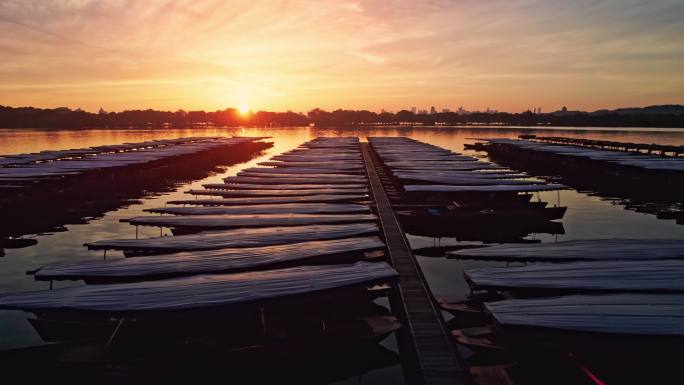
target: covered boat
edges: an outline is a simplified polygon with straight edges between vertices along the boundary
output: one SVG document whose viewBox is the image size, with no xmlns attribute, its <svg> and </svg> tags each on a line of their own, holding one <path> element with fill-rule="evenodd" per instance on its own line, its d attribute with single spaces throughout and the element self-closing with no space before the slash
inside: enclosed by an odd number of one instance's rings
<svg viewBox="0 0 684 385">
<path fill-rule="evenodd" d="M 16 293 L 0 295 L 0 309 L 14 309 L 28 311 L 87 311 L 120 313 L 121 312 L 141 312 L 183 310 L 198 308 L 212 308 L 317 292 L 356 285 L 368 285 L 395 277 L 397 273 L 386 262 L 372 263 L 363 261 L 348 265 L 331 265 L 307 266 L 275 270 L 229 274 L 201 275 L 163 280 L 116 284 L 96 285 L 89 285 L 51 290 Z"/>
<path fill-rule="evenodd" d="M 228 214 L 222 215 L 198 215 L 176 216 L 151 216 L 135 217 L 128 220 L 131 225 L 153 226 L 179 228 L 218 229 L 233 228 L 287 226 L 295 226 L 325 224 L 356 223 L 377 221 L 377 216 L 370 214 L 253 214 L 236 215 Z"/>
<path fill-rule="evenodd" d="M 476 289 L 510 291 L 537 294 L 541 291 L 568 291 L 572 292 L 591 291 L 630 292 L 677 292 L 684 291 L 684 260 L 643 260 L 641 261 L 588 261 L 508 267 L 496 267 L 466 270 L 464 274 L 469 284 Z"/>
<path fill-rule="evenodd" d="M 591 239 L 589 240 L 576 240 L 535 244 L 506 244 L 449 252 L 448 255 L 456 258 L 469 259 L 496 260 L 546 261 L 555 261 L 560 262 L 586 260 L 640 260 L 663 259 L 684 259 L 684 240 L 672 239 Z"/>
<path fill-rule="evenodd" d="M 217 206 L 201 207 L 193 206 L 189 207 L 185 206 L 181 207 L 164 207 L 154 208 L 143 210 L 148 212 L 178 215 L 225 215 L 248 214 L 335 214 L 362 213 L 368 213 L 372 210 L 366 205 L 347 203 L 286 203 L 284 204 L 244 205 L 236 206 Z"/>
<path fill-rule="evenodd" d="M 83 279 L 87 282 L 96 281 L 124 281 L 156 279 L 189 275 L 263 269 L 297 263 L 301 264 L 320 261 L 327 263 L 367 258 L 364 252 L 384 249 L 385 245 L 377 236 L 368 236 L 330 240 L 301 242 L 282 245 L 259 247 L 223 249 L 174 253 L 170 254 L 121 259 L 54 263 L 46 265 L 31 272 L 39 280 Z"/>
<path fill-rule="evenodd" d="M 199 250 L 208 250 L 224 248 L 268 246 L 298 242 L 343 238 L 362 235 L 377 234 L 380 230 L 375 223 L 354 223 L 350 224 L 293 226 L 285 227 L 242 228 L 232 230 L 218 231 L 209 231 L 188 235 L 159 237 L 140 239 L 117 239 L 97 241 L 85 244 L 89 249 L 100 250 L 124 250 L 140 252 L 144 251 L 157 252 L 165 252 Z"/>
</svg>

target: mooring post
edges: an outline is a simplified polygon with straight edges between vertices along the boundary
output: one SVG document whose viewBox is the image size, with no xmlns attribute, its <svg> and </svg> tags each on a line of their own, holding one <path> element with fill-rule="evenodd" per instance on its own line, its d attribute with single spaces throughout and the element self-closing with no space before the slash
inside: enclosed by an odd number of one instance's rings
<svg viewBox="0 0 684 385">
<path fill-rule="evenodd" d="M 260 307 L 259 309 L 260 323 L 262 331 L 262 335 L 266 336 L 266 320 L 265 311 L 264 307 Z"/>
<path fill-rule="evenodd" d="M 125 317 L 122 317 L 119 321 L 115 329 L 108 340 L 106 344 L 107 347 L 109 347 L 113 341 L 121 327 L 125 319 Z"/>
</svg>

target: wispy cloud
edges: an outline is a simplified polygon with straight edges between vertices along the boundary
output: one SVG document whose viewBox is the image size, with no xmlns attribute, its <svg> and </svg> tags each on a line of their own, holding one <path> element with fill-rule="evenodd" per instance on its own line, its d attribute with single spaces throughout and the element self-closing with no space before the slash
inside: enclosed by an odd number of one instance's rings
<svg viewBox="0 0 684 385">
<path fill-rule="evenodd" d="M 684 2 L 677 0 L 631 0 L 579 1 L 499 0 L 480 2 L 465 0 L 387 1 L 221 0 L 6 0 L 0 2 L 0 104 L 84 107 L 88 109 L 158 108 L 219 108 L 246 98 L 257 108 L 301 110 L 312 107 L 386 108 L 395 109 L 415 105 L 495 107 L 516 111 L 534 105 L 549 110 L 565 103 L 582 109 L 684 101 Z"/>
<path fill-rule="evenodd" d="M 387 62 L 389 58 L 381 56 L 365 52 L 352 50 L 345 51 L 345 53 L 352 56 L 358 57 L 364 60 L 373 64 L 383 64 Z"/>
</svg>

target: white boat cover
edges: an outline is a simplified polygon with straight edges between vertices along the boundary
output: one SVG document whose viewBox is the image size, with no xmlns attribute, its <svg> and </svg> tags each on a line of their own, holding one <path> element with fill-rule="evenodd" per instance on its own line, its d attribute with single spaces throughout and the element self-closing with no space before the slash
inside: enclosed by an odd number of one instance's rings
<svg viewBox="0 0 684 385">
<path fill-rule="evenodd" d="M 684 240 L 670 239 L 593 239 L 591 240 L 575 240 L 559 242 L 553 242 L 534 244 L 505 244 L 478 248 L 466 249 L 448 252 L 447 255 L 454 257 L 468 259 L 520 260 L 556 261 L 599 260 L 639 260 L 662 259 L 684 259 Z"/>
<path fill-rule="evenodd" d="M 309 195 L 299 196 L 277 197 L 223 198 L 225 199 L 198 199 L 178 200 L 170 201 L 169 204 L 185 204 L 194 205 L 217 206 L 245 205 L 268 204 L 303 203 L 339 202 L 344 201 L 364 201 L 369 199 L 369 195 L 347 195 L 336 194 L 332 195 Z"/>
<path fill-rule="evenodd" d="M 238 214 L 332 214 L 355 213 L 366 213 L 370 212 L 370 207 L 366 205 L 354 204 L 313 203 L 287 204 L 251 205 L 231 206 L 219 207 L 221 206 L 205 207 L 165 207 L 146 209 L 145 211 L 149 212 L 179 215 L 215 215 Z"/>
<path fill-rule="evenodd" d="M 262 197 L 273 196 L 277 197 L 296 196 L 319 195 L 352 195 L 367 194 L 368 192 L 367 188 L 352 189 L 340 188 L 329 188 L 327 189 L 307 189 L 275 190 L 271 189 L 265 190 L 190 190 L 189 193 L 195 195 L 208 195 L 230 197 Z"/>
<path fill-rule="evenodd" d="M 238 184 L 242 183 L 249 184 L 260 184 L 262 185 L 269 184 L 273 185 L 286 184 L 292 185 L 297 184 L 337 184 L 341 185 L 354 184 L 365 184 L 367 181 L 364 176 L 356 176 L 338 177 L 334 176 L 330 177 L 317 176 L 313 177 L 282 178 L 270 177 L 256 177 L 235 176 L 223 178 L 225 182 L 231 184 Z"/>
<path fill-rule="evenodd" d="M 307 155 L 304 153 L 300 155 L 288 155 L 286 154 L 274 156 L 270 159 L 280 161 L 298 161 L 300 162 L 305 161 L 309 162 L 330 161 L 338 161 L 342 162 L 347 161 L 358 161 L 362 160 L 362 156 L 352 154 L 348 155 L 342 154 L 320 155 Z"/>
<path fill-rule="evenodd" d="M 482 178 L 473 178 L 465 177 L 461 178 L 445 177 L 434 175 L 425 175 L 421 176 L 416 176 L 411 178 L 407 178 L 408 180 L 432 183 L 436 183 L 444 185 L 469 186 L 483 186 L 506 185 L 510 186 L 513 185 L 537 185 L 546 184 L 545 181 L 526 180 L 506 179 Z"/>
<path fill-rule="evenodd" d="M 210 189 L 241 190 L 278 190 L 317 189 L 366 189 L 367 185 L 365 183 L 353 184 L 275 184 L 271 184 L 225 183 L 222 184 L 218 183 L 213 184 L 204 184 L 203 187 Z"/>
<path fill-rule="evenodd" d="M 332 168 L 295 167 L 278 168 L 251 167 L 253 168 L 247 168 L 241 172 L 246 173 L 278 174 L 299 174 L 301 175 L 312 174 L 360 174 L 366 171 L 362 170 L 350 169 L 343 170 Z M 239 172 L 238 175 L 242 175 Z"/>
<path fill-rule="evenodd" d="M 472 180 L 491 179 L 500 180 L 529 177 L 530 176 L 524 173 L 486 172 L 458 171 L 445 173 L 441 172 L 428 173 L 411 171 L 394 171 L 393 175 L 400 179 L 407 180 L 414 180 L 439 183 L 442 184 L 451 184 L 449 183 L 442 183 L 442 181 L 464 180 L 465 179 Z"/>
<path fill-rule="evenodd" d="M 372 147 L 379 155 L 385 165 L 390 168 L 393 175 L 404 182 L 404 190 L 408 193 L 441 192 L 468 193 L 519 192 L 549 191 L 567 188 L 559 184 L 550 184 L 544 181 L 534 180 L 516 180 L 511 178 L 528 176 L 526 174 L 511 170 L 492 163 L 477 161 L 476 158 L 458 155 L 447 150 L 406 138 L 369 138 Z"/>
<path fill-rule="evenodd" d="M 608 291 L 684 291 L 684 260 L 643 260 L 641 261 L 587 261 L 563 263 L 541 264 L 513 267 L 496 267 L 466 270 L 464 274 L 471 285 L 477 289 L 495 290 L 540 289 L 581 291 L 585 290 Z"/>
<path fill-rule="evenodd" d="M 394 170 L 405 171 L 425 170 L 426 172 L 437 171 L 466 171 L 470 170 L 474 171 L 481 170 L 498 170 L 507 169 L 506 167 L 502 167 L 495 164 L 480 162 L 464 162 L 460 164 L 437 164 L 429 165 L 417 163 L 418 164 L 409 164 L 397 166 L 387 166 Z"/>
<path fill-rule="evenodd" d="M 129 223 L 133 225 L 190 228 L 194 227 L 201 228 L 219 228 L 252 227 L 293 226 L 338 223 L 355 223 L 377 221 L 377 216 L 370 214 L 296 214 L 289 213 L 285 214 L 275 214 L 201 215 L 175 216 L 145 216 L 130 218 Z"/>
<path fill-rule="evenodd" d="M 680 158 L 664 157 L 657 157 L 649 155 L 616 151 L 602 150 L 570 145 L 564 145 L 535 142 L 524 140 L 502 139 L 490 139 L 486 141 L 494 143 L 510 145 L 533 151 L 547 152 L 559 155 L 579 157 L 623 165 L 652 170 L 671 171 L 684 171 L 684 159 Z"/>
<path fill-rule="evenodd" d="M 684 335 L 684 294 L 635 294 L 592 295 L 577 295 L 537 299 L 516 299 L 487 303 L 486 308 L 503 327 L 512 326 L 534 327 L 572 331 L 607 333 L 612 334 L 678 336 Z"/>
<path fill-rule="evenodd" d="M 96 260 L 49 264 L 35 270 L 35 278 L 47 280 L 71 279 L 122 278 L 141 278 L 188 275 L 225 272 L 237 270 L 260 269 L 277 264 L 298 262 L 305 263 L 311 258 L 339 254 L 360 255 L 363 251 L 384 249 L 385 245 L 377 236 L 371 236 L 319 241 L 300 242 L 283 245 L 249 248 L 238 248 L 187 252 L 131 258 L 108 260 Z"/>
<path fill-rule="evenodd" d="M 108 249 L 142 251 L 180 251 L 207 250 L 225 248 L 266 246 L 308 241 L 344 238 L 379 233 L 379 227 L 374 223 L 353 223 L 351 224 L 294 226 L 284 227 L 250 228 L 244 228 L 222 231 L 207 231 L 188 235 L 168 236 L 140 239 L 124 239 L 102 240 L 86 244 L 90 249 Z"/>
<path fill-rule="evenodd" d="M 439 185 L 404 185 L 406 192 L 525 192 L 548 191 L 566 189 L 567 187 L 561 184 L 548 183 L 550 184 L 534 185 L 514 185 L 504 184 L 496 185 L 474 186 Z"/>
<path fill-rule="evenodd" d="M 201 275 L 163 280 L 101 285 L 87 285 L 60 289 L 0 295 L 0 309 L 16 309 L 28 311 L 45 310 L 69 310 L 115 312 L 131 312 L 162 311 L 224 306 L 308 293 L 312 293 L 355 285 L 361 285 L 394 277 L 398 274 L 386 263 L 357 262 L 349 265 L 333 265 L 307 266 L 275 270 L 229 274 Z"/>
<path fill-rule="evenodd" d="M 49 154 L 38 154 L 34 156 L 28 154 L 19 160 L 22 164 L 11 167 L 0 167 L 0 180 L 21 180 L 77 174 L 90 170 L 126 166 L 145 163 L 176 156 L 185 155 L 223 146 L 235 145 L 252 141 L 259 138 L 181 138 L 153 146 L 143 146 L 143 144 L 134 144 L 124 152 L 108 152 L 93 151 L 69 155 L 80 157 L 73 159 L 59 152 L 53 152 Z M 14 164 L 14 161 L 5 161 L 6 165 Z M 37 161 L 41 163 L 31 163 Z M 47 162 L 43 160 L 52 160 Z"/>
<path fill-rule="evenodd" d="M 335 161 L 332 162 L 328 161 L 266 161 L 258 163 L 259 166 L 275 167 L 286 168 L 293 167 L 316 168 L 325 168 L 342 170 L 343 173 L 344 170 L 353 169 L 358 170 L 364 167 L 363 163 L 347 161 L 343 162 Z"/>
<path fill-rule="evenodd" d="M 285 170 L 281 169 L 264 169 L 267 170 L 273 170 L 273 172 L 249 171 L 244 170 L 237 173 L 237 176 L 242 177 L 269 178 L 307 178 L 305 179 L 314 178 L 342 179 L 357 178 L 362 178 L 362 180 L 366 182 L 365 175 L 341 173 L 289 173 L 290 169 Z M 258 170 L 264 170 L 263 168 Z"/>
</svg>

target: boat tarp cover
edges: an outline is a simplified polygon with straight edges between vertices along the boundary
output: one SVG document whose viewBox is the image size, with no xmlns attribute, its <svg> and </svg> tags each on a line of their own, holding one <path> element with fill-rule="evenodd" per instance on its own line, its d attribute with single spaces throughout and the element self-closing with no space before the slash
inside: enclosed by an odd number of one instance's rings
<svg viewBox="0 0 684 385">
<path fill-rule="evenodd" d="M 661 259 L 679 259 L 684 258 L 684 240 L 670 239 L 594 239 L 592 240 L 576 240 L 535 244 L 506 244 L 448 252 L 447 255 L 459 258 L 486 259 L 529 260 L 550 261 L 585 260 L 638 260 Z"/>
<path fill-rule="evenodd" d="M 314 189 L 366 189 L 366 183 L 350 184 L 320 184 L 322 183 L 314 184 L 281 184 L 277 185 L 273 184 L 256 184 L 242 183 L 238 184 L 234 183 L 213 183 L 211 184 L 205 184 L 202 186 L 208 189 L 239 190 L 290 190 L 303 189 L 307 190 Z"/>
<path fill-rule="evenodd" d="M 320 176 L 308 177 L 286 178 L 264 177 L 232 176 L 224 178 L 224 182 L 231 184 L 245 183 L 246 184 L 269 184 L 273 185 L 288 184 L 339 184 L 343 185 L 354 184 L 364 184 L 367 182 L 365 177 L 361 176 L 334 177 L 324 177 Z"/>
<path fill-rule="evenodd" d="M 667 335 L 680 336 L 684 335 L 684 294 L 641 294 L 631 293 L 629 294 L 592 295 L 576 295 L 537 299 L 512 299 L 485 304 L 487 309 L 503 327 L 510 326 L 534 327 L 575 331 L 639 335 Z"/>
<path fill-rule="evenodd" d="M 314 168 L 298 167 L 276 168 L 264 168 L 252 167 L 241 171 L 246 173 L 249 172 L 256 173 L 281 174 L 285 173 L 292 174 L 302 174 L 300 175 L 313 174 L 359 174 L 363 172 L 360 168 L 358 171 L 353 169 L 349 170 L 344 170 L 329 168 Z"/>
<path fill-rule="evenodd" d="M 163 207 L 148 209 L 146 211 L 150 212 L 179 215 L 210 215 L 241 214 L 283 214 L 287 213 L 296 214 L 317 214 L 324 213 L 331 214 L 354 213 L 365 213 L 370 212 L 370 207 L 366 205 L 354 204 L 316 203 L 291 203 L 289 204 L 276 204 L 254 205 L 235 206 L 191 207 Z"/>
<path fill-rule="evenodd" d="M 302 261 L 315 257 L 346 253 L 358 253 L 369 250 L 377 250 L 385 247 L 384 243 L 376 236 L 370 236 L 318 241 L 300 242 L 283 245 L 249 248 L 238 248 L 185 252 L 133 258 L 56 263 L 43 266 L 34 273 L 38 279 L 75 279 L 141 277 L 172 275 L 188 275 L 260 268 L 279 263 Z"/>
<path fill-rule="evenodd" d="M 510 185 L 505 183 L 498 185 L 474 186 L 439 185 L 406 185 L 404 187 L 407 192 L 486 192 L 524 192 L 547 191 L 564 189 L 568 188 L 561 184 L 525 185 Z"/>
<path fill-rule="evenodd" d="M 518 289 L 588 290 L 633 291 L 684 291 L 684 260 L 651 260 L 649 261 L 587 261 L 563 263 L 543 264 L 535 264 L 526 266 L 508 267 L 496 267 L 466 270 L 465 275 L 476 288 L 513 290 Z"/>
<path fill-rule="evenodd" d="M 99 285 L 87 285 L 61 289 L 16 293 L 0 295 L 0 309 L 39 310 L 74 310 L 116 312 L 139 311 L 161 311 L 223 306 L 320 291 L 367 283 L 396 276 L 396 272 L 386 262 L 372 263 L 362 261 L 353 264 L 341 265 L 304 266 L 285 269 L 229 274 L 201 275 L 153 281 Z"/>
<path fill-rule="evenodd" d="M 370 214 L 334 214 L 330 215 L 322 214 L 291 214 L 263 214 L 227 215 L 202 215 L 180 216 L 151 216 L 135 217 L 130 219 L 129 223 L 133 225 L 158 226 L 169 227 L 221 227 L 225 228 L 230 227 L 260 227 L 283 226 L 295 226 L 334 223 L 353 223 L 373 221 L 377 220 L 377 216 Z"/>
<path fill-rule="evenodd" d="M 491 139 L 486 141 L 494 143 L 510 145 L 522 148 L 528 150 L 551 153 L 559 155 L 587 158 L 593 160 L 606 162 L 652 170 L 671 171 L 684 171 L 684 159 L 669 157 L 659 157 L 638 153 L 628 153 L 620 151 L 601 150 L 569 145 L 563 145 L 535 142 L 524 140 L 500 139 Z"/>
<path fill-rule="evenodd" d="M 283 190 L 201 190 L 190 190 L 189 193 L 196 195 L 234 196 L 254 197 L 269 196 L 281 197 L 288 196 L 322 195 L 338 195 L 349 194 L 353 195 L 358 194 L 364 194 L 368 193 L 368 189 L 356 189 L 334 188 L 328 189 L 305 189 Z"/>
<path fill-rule="evenodd" d="M 340 179 L 359 178 L 365 181 L 365 175 L 354 175 L 342 173 L 292 173 L 283 171 L 279 172 L 275 172 L 278 169 L 264 169 L 267 170 L 274 170 L 274 172 L 247 171 L 244 170 L 237 173 L 238 178 L 239 177 L 274 178 L 304 178 L 308 179 L 312 178 L 329 179 Z"/>
<path fill-rule="evenodd" d="M 144 250 L 171 251 L 208 250 L 214 249 L 238 247 L 255 247 L 307 241 L 343 238 L 365 234 L 374 234 L 379 232 L 378 226 L 374 223 L 355 223 L 351 224 L 294 226 L 286 227 L 243 228 L 221 231 L 205 231 L 196 234 L 158 237 L 139 239 L 124 239 L 102 240 L 86 244 L 91 249 Z"/>
<path fill-rule="evenodd" d="M 369 195 L 348 195 L 326 194 L 320 195 L 291 196 L 285 197 L 262 197 L 240 198 L 208 199 L 199 199 L 177 200 L 167 202 L 170 204 L 185 204 L 211 206 L 253 205 L 258 204 L 274 204 L 297 203 L 335 202 L 346 201 L 360 201 L 369 199 Z"/>
</svg>

